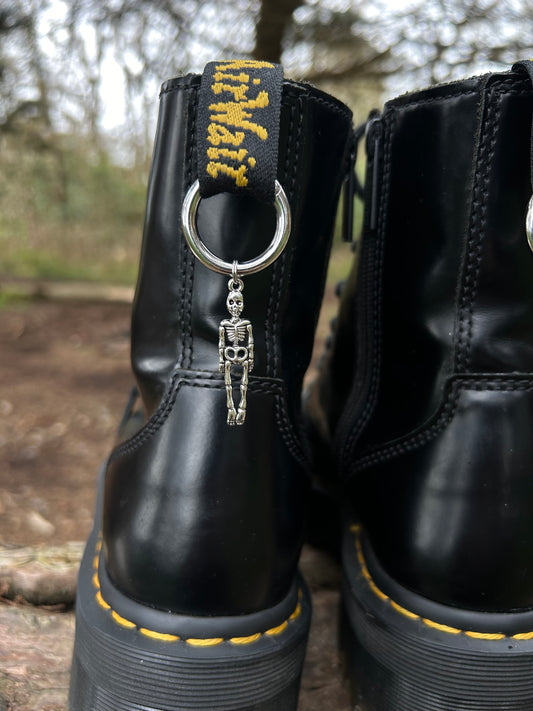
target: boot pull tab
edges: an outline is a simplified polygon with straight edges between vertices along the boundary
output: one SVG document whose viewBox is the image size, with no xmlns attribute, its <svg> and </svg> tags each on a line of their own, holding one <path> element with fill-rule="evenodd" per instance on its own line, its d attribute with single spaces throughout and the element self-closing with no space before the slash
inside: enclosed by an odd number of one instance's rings
<svg viewBox="0 0 533 711">
<path fill-rule="evenodd" d="M 529 246 L 533 252 L 533 193 L 528 205 L 528 208 L 526 218 L 526 233 Z M 516 63 L 512 66 L 512 70 L 518 72 L 525 72 L 533 84 L 533 60 L 523 60 Z M 532 120 L 531 149 L 531 171 L 532 187 L 533 185 L 533 118 Z"/>
<path fill-rule="evenodd" d="M 202 75 L 198 101 L 197 128 L 196 132 L 198 173 L 200 196 L 205 198 L 221 192 L 239 193 L 245 191 L 255 196 L 259 201 L 271 204 L 275 198 L 275 184 L 277 172 L 279 132 L 283 71 L 281 65 L 263 61 L 247 60 L 230 60 L 207 63 Z"/>
</svg>

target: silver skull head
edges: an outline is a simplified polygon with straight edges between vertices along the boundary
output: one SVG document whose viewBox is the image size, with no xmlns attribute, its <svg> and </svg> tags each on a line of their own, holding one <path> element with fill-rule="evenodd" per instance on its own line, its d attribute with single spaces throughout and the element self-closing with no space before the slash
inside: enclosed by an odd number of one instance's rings
<svg viewBox="0 0 533 711">
<path fill-rule="evenodd" d="M 242 312 L 243 308 L 243 297 L 240 291 L 230 291 L 228 295 L 226 303 L 229 313 L 235 318 L 239 317 Z"/>
</svg>

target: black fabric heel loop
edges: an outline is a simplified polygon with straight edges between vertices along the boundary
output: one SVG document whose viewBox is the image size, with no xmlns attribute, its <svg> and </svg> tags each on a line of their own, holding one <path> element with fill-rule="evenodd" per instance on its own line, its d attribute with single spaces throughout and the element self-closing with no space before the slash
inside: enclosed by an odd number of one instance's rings
<svg viewBox="0 0 533 711">
<path fill-rule="evenodd" d="M 283 70 L 280 65 L 267 62 L 251 60 L 230 60 L 207 63 L 203 73 L 199 93 L 197 132 L 198 177 L 201 197 L 205 198 L 221 192 L 239 193 L 244 191 L 255 196 L 260 202 L 273 203 L 275 196 L 275 182 L 277 174 L 279 131 Z"/>
</svg>

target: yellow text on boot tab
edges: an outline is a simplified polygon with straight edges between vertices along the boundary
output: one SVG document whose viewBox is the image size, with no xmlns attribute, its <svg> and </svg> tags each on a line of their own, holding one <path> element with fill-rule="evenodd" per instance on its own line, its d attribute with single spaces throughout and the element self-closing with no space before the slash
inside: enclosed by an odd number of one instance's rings
<svg viewBox="0 0 533 711">
<path fill-rule="evenodd" d="M 269 105 L 268 91 L 260 90 L 255 97 L 249 98 L 248 93 L 250 86 L 250 75 L 242 70 L 273 67 L 272 63 L 252 60 L 233 60 L 216 65 L 211 87 L 213 94 L 219 95 L 225 92 L 231 94 L 232 98 L 227 101 L 214 102 L 208 106 L 211 113 L 207 139 L 211 146 L 207 150 L 209 161 L 207 165 L 207 173 L 214 178 L 223 173 L 233 178 L 238 187 L 244 187 L 249 184 L 246 175 L 249 167 L 256 167 L 256 158 L 248 155 L 248 149 L 244 147 L 236 151 L 233 147 L 246 145 L 246 131 L 252 132 L 262 140 L 266 140 L 268 136 L 267 130 L 256 120 L 257 112 Z M 260 84 L 260 78 L 254 78 L 251 83 L 258 88 Z"/>
</svg>

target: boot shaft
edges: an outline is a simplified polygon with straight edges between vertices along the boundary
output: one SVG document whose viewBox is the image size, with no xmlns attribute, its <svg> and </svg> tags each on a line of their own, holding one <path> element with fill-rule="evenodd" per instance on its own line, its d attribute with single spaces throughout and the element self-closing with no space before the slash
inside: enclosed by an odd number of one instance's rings
<svg viewBox="0 0 533 711">
<path fill-rule="evenodd" d="M 309 360 L 323 288 L 337 202 L 351 134 L 351 113 L 343 104 L 308 86 L 285 81 L 282 89 L 277 178 L 288 197 L 292 220 L 291 236 L 283 253 L 270 267 L 244 278 L 244 316 L 253 326 L 255 364 L 248 383 L 246 421 L 242 427 L 227 427 L 227 393 L 223 374 L 219 372 L 220 321 L 227 318 L 228 276 L 215 273 L 195 259 L 181 232 L 181 208 L 186 193 L 197 177 L 196 131 L 200 77 L 190 76 L 164 84 L 148 196 L 140 271 L 132 318 L 132 363 L 146 414 L 145 426 L 113 451 L 106 475 L 103 530 L 107 572 L 113 585 L 125 595 L 154 607 L 199 616 L 251 614 L 278 604 L 292 590 L 302 536 L 302 523 L 308 480 L 308 454 L 300 426 L 300 389 Z M 212 252 L 226 261 L 245 261 L 262 253 L 272 239 L 275 220 L 273 207 L 246 196 L 219 194 L 200 201 L 197 223 L 199 235 Z M 233 398 L 239 397 L 239 377 L 236 373 Z"/>
<path fill-rule="evenodd" d="M 376 186 L 380 217 L 375 232 L 368 228 L 360 278 L 369 273 L 380 281 L 368 286 L 380 291 L 379 299 L 368 296 L 369 319 L 377 322 L 374 338 L 379 340 L 379 390 L 387 399 L 387 407 L 378 407 L 379 415 L 365 431 L 364 440 L 371 446 L 394 439 L 423 424 L 439 407 L 448 378 L 461 374 L 533 372 L 533 332 L 530 327 L 533 298 L 533 287 L 528 268 L 531 256 L 525 237 L 525 216 L 531 191 L 529 154 L 532 100 L 529 82 L 515 74 L 492 75 L 444 86 L 402 98 L 388 104 L 379 127 L 380 177 Z"/>
<path fill-rule="evenodd" d="M 350 393 L 335 372 L 327 377 L 336 390 L 330 411 L 343 410 L 336 423 L 331 425 L 340 467 L 378 558 L 389 574 L 408 588 L 443 603 L 485 610 L 529 607 L 533 602 L 533 577 L 526 574 L 533 538 L 530 465 L 533 450 L 528 432 L 533 424 L 533 280 L 533 258 L 526 239 L 525 220 L 531 189 L 531 124 L 533 93 L 529 79 L 515 71 L 476 78 L 401 97 L 386 106 L 381 120 L 370 125 L 366 220 L 359 265 L 345 292 L 332 360 L 341 352 L 352 354 L 354 372 Z"/>
</svg>

